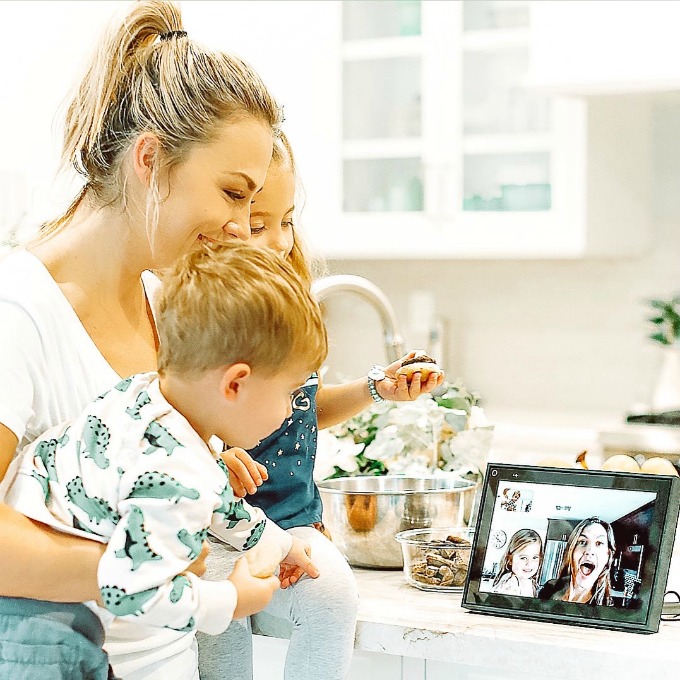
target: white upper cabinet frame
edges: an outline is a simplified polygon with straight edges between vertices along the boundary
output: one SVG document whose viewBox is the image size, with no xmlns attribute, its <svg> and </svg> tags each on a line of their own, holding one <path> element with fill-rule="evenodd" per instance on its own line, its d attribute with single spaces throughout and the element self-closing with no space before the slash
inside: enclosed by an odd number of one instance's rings
<svg viewBox="0 0 680 680">
<path fill-rule="evenodd" d="M 647 246 L 648 228 L 649 102 L 642 100 L 603 100 L 589 103 L 579 98 L 551 97 L 549 125 L 542 131 L 464 134 L 463 77 L 465 60 L 482 53 L 502 64 L 508 49 L 525 48 L 528 54 L 534 51 L 536 21 L 525 27 L 463 31 L 463 2 L 427 0 L 421 3 L 421 34 L 360 40 L 342 40 L 341 29 L 326 43 L 329 50 L 336 49 L 339 67 L 334 70 L 335 78 L 325 78 L 319 89 L 327 101 L 338 104 L 337 142 L 324 147 L 320 153 L 338 151 L 337 159 L 321 161 L 319 167 L 335 165 L 328 175 L 337 181 L 326 188 L 323 224 L 315 223 L 309 229 L 322 253 L 328 258 L 570 258 L 590 255 L 605 256 L 634 255 Z M 343 97 L 354 97 L 351 106 L 370 106 L 354 93 L 343 92 L 342 69 L 382 59 L 387 62 L 402 57 L 420 58 L 421 107 L 420 134 L 410 136 L 343 139 L 342 122 Z M 550 210 L 464 210 L 464 159 L 507 157 L 511 173 L 520 161 L 519 154 L 546 154 L 550 189 Z M 349 161 L 416 158 L 422 165 L 422 210 L 343 210 L 343 164 Z M 502 0 L 515 5 L 529 7 L 532 15 L 542 3 Z M 338 3 L 332 21 L 342 26 L 342 6 Z M 484 177 L 484 164 L 478 174 Z"/>
</svg>

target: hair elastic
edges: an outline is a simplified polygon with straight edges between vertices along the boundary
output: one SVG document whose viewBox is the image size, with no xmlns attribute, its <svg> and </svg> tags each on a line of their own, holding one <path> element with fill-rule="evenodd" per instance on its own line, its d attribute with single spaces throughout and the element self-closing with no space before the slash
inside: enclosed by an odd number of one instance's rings
<svg viewBox="0 0 680 680">
<path fill-rule="evenodd" d="M 159 35 L 161 41 L 168 41 L 174 38 L 183 38 L 188 36 L 187 32 L 183 30 L 173 30 Z"/>
</svg>

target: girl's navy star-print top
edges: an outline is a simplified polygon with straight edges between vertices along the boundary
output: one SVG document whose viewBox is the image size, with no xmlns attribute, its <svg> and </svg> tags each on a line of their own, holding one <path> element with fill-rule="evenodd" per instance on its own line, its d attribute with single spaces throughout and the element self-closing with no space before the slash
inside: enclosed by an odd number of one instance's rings
<svg viewBox="0 0 680 680">
<path fill-rule="evenodd" d="M 316 452 L 317 428 L 316 394 L 318 389 L 318 377 L 315 372 L 292 397 L 292 414 L 278 429 L 248 453 L 267 468 L 269 477 L 249 500 L 254 505 L 262 509 L 269 518 L 285 529 L 313 524 L 322 520 L 322 504 L 319 492 L 313 480 L 313 469 Z"/>
</svg>

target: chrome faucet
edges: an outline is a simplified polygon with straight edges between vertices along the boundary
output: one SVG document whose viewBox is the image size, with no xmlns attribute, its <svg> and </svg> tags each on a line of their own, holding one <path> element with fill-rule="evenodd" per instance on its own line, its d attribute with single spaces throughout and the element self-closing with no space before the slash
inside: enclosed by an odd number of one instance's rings
<svg viewBox="0 0 680 680">
<path fill-rule="evenodd" d="M 343 292 L 353 293 L 370 303 L 379 315 L 382 327 L 386 354 L 389 363 L 400 359 L 405 353 L 404 341 L 398 330 L 396 316 L 385 294 L 374 284 L 365 278 L 354 275 L 331 275 L 318 279 L 313 282 L 311 290 L 319 302 L 325 299 L 332 294 Z"/>
</svg>

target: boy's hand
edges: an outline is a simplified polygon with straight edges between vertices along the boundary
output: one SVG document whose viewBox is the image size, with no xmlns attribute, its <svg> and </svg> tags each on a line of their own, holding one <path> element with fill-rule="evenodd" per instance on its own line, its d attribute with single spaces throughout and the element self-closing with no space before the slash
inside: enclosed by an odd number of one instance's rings
<svg viewBox="0 0 680 680">
<path fill-rule="evenodd" d="M 261 611 L 268 605 L 274 593 L 279 587 L 279 580 L 274 576 L 263 578 L 257 578 L 251 575 L 247 562 L 244 558 L 240 558 L 235 564 L 234 569 L 228 579 L 234 584 L 238 597 L 233 617 L 235 619 L 246 617 Z"/>
<path fill-rule="evenodd" d="M 431 373 L 425 383 L 421 382 L 421 373 L 414 373 L 409 383 L 405 375 L 396 376 L 396 370 L 400 368 L 403 361 L 414 357 L 416 352 L 412 351 L 406 355 L 385 368 L 386 378 L 376 383 L 376 388 L 380 396 L 390 401 L 412 401 L 422 394 L 431 392 L 444 381 L 444 373 Z"/>
<path fill-rule="evenodd" d="M 301 577 L 305 573 L 312 578 L 317 578 L 320 572 L 311 560 L 311 546 L 305 541 L 297 537 L 293 536 L 293 543 L 289 552 L 282 562 L 280 569 L 279 577 L 281 588 L 284 589 L 298 581 Z"/>
<path fill-rule="evenodd" d="M 254 494 L 259 486 L 268 478 L 268 473 L 265 466 L 257 462 L 244 450 L 235 446 L 219 454 L 229 470 L 230 476 L 230 483 L 235 496 L 242 498 L 247 494 Z"/>
</svg>

